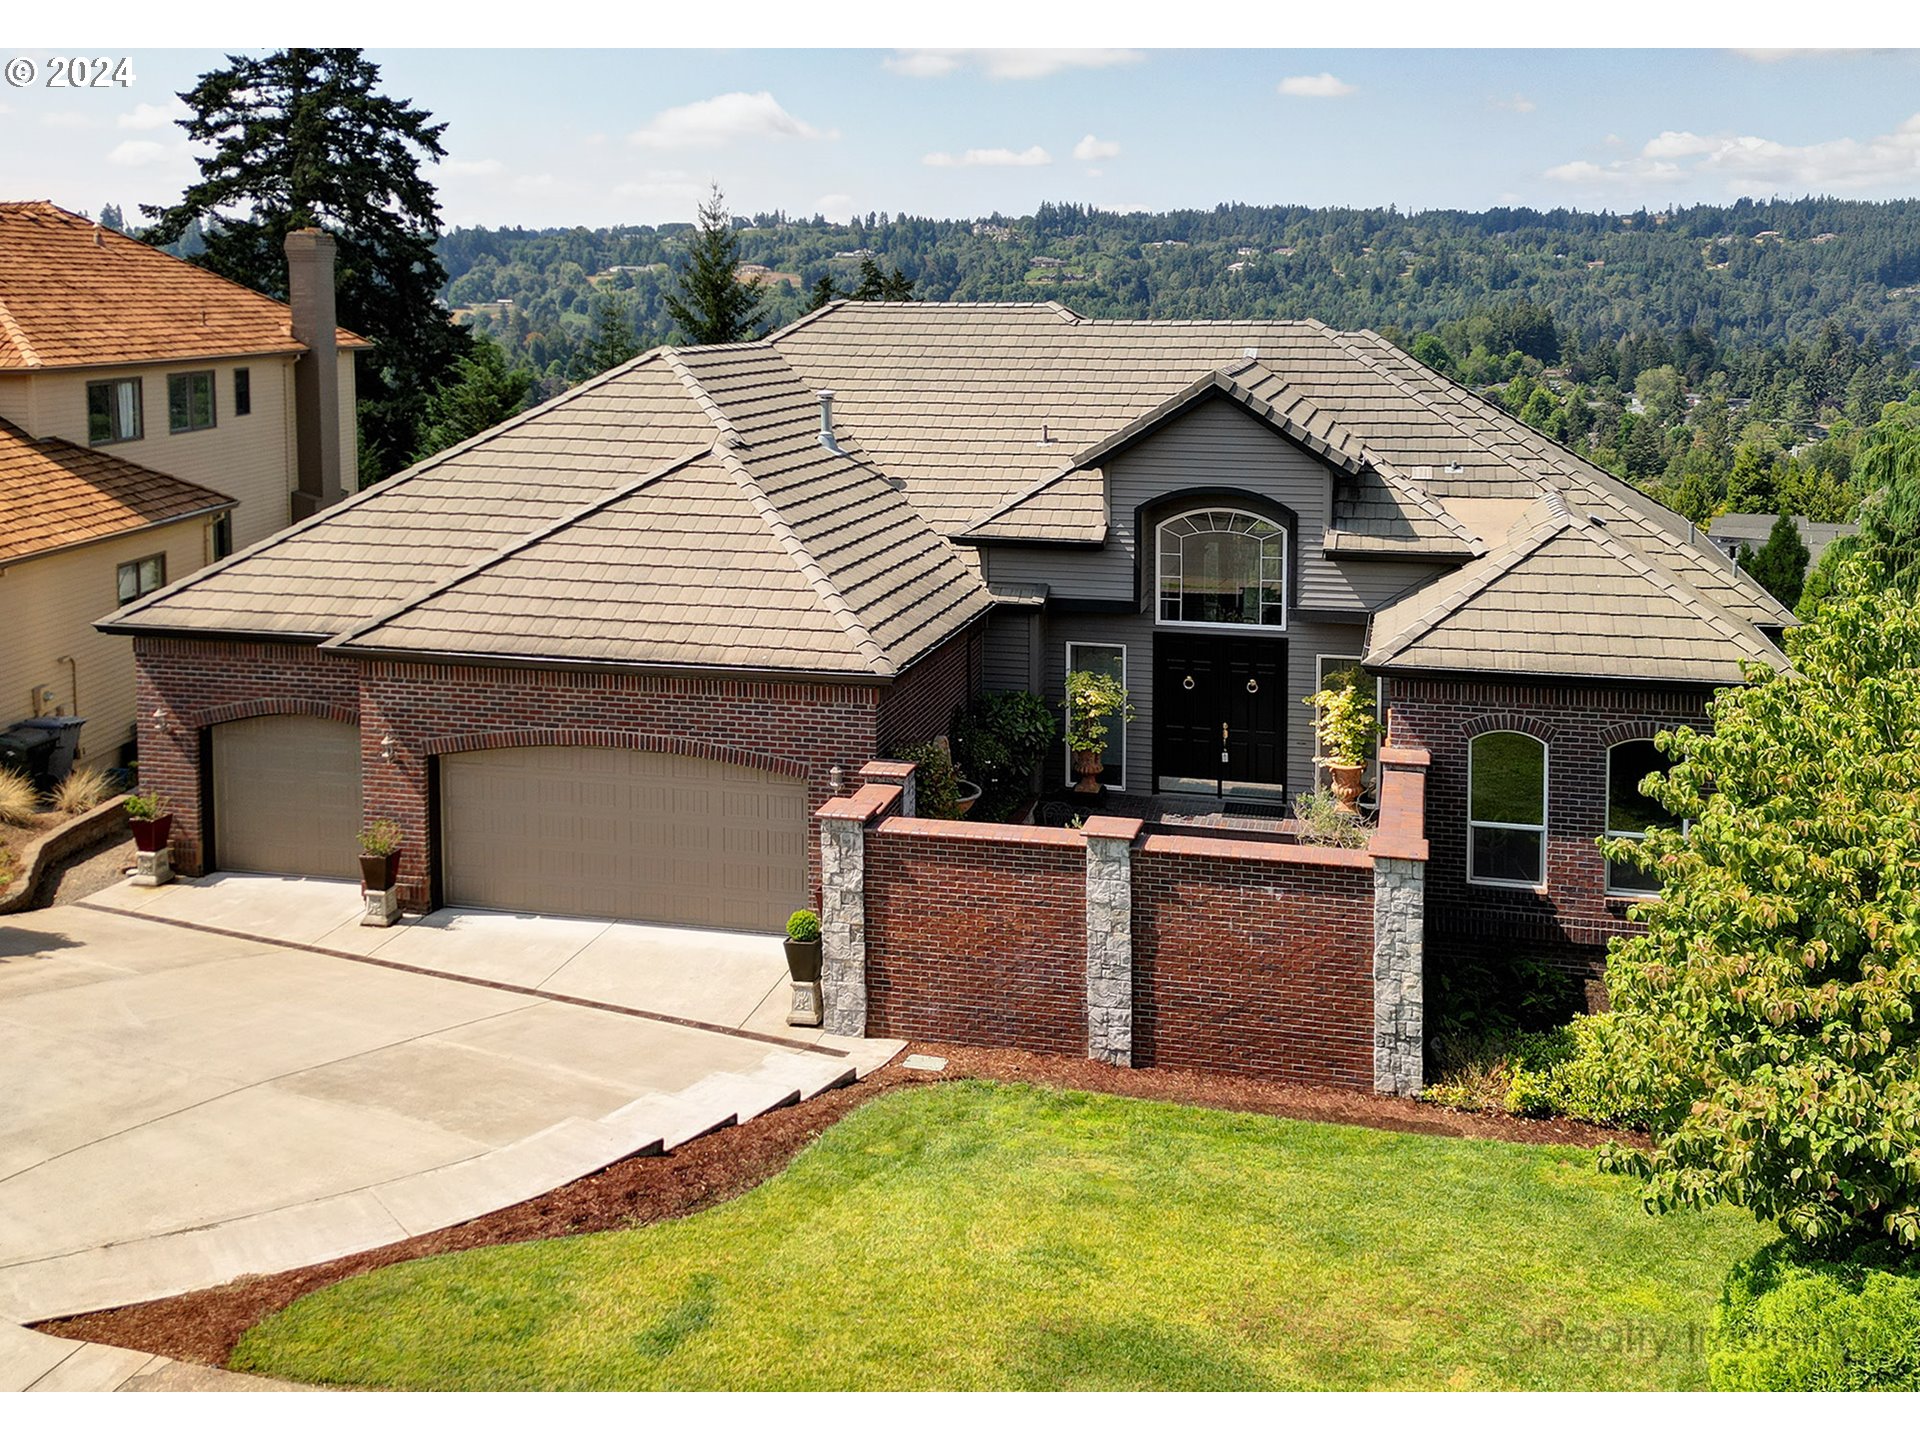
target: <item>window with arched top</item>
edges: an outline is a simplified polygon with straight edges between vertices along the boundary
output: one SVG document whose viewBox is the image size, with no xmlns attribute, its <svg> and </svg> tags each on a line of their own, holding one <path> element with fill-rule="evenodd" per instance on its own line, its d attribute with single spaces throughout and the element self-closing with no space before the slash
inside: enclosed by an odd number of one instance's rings
<svg viewBox="0 0 1920 1440">
<path fill-rule="evenodd" d="M 1216 506 L 1189 511 L 1162 521 L 1157 528 L 1157 617 L 1161 624 L 1250 627 L 1284 629 L 1286 625 L 1287 529 L 1278 523 L 1248 511 Z"/>
<path fill-rule="evenodd" d="M 1475 736 L 1469 744 L 1469 879 L 1478 883 L 1538 889 L 1545 881 L 1547 826 L 1547 745 L 1536 737 L 1513 731 L 1492 731 Z"/>
</svg>

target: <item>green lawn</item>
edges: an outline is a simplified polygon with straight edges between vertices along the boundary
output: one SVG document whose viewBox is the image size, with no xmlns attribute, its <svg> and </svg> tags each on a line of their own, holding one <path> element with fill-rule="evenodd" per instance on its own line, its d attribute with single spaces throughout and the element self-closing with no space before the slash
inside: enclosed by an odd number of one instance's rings
<svg viewBox="0 0 1920 1440">
<path fill-rule="evenodd" d="M 1768 1235 L 1736 1212 L 1648 1218 L 1628 1183 L 1598 1174 L 1589 1152 L 1389 1133 L 970 1080 L 893 1092 L 857 1111 L 802 1153 L 786 1173 L 743 1197 L 687 1219 L 636 1230 L 478 1250 L 391 1267 L 308 1297 L 248 1333 L 234 1365 L 317 1383 L 396 1388 L 1677 1388 L 1705 1384 L 1701 1337 L 1724 1274 Z"/>
</svg>

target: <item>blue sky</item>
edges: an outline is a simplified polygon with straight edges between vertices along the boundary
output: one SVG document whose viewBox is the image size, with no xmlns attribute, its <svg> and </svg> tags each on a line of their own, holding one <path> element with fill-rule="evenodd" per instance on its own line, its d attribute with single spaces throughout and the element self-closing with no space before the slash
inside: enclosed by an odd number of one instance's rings
<svg viewBox="0 0 1920 1440">
<path fill-rule="evenodd" d="M 1621 209 L 1815 192 L 1870 199 L 1920 195 L 1920 52 L 1183 50 L 984 51 L 374 50 L 389 93 L 408 96 L 450 124 L 438 179 L 449 224 L 598 225 L 688 219 L 709 180 L 718 179 L 736 211 L 900 212 L 949 216 L 1026 212 L 1048 198 L 1130 210 L 1212 205 L 1221 201 L 1480 208 L 1501 204 Z M 132 50 L 134 85 L 96 90 L 0 89 L 0 198 L 50 198 L 75 210 L 171 200 L 194 175 L 171 95 L 222 61 L 220 50 Z"/>
</svg>

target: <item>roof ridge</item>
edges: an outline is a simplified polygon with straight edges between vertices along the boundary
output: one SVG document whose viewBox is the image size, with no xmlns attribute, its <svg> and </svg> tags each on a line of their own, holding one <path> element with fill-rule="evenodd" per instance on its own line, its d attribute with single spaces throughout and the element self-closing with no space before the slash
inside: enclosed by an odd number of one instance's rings
<svg viewBox="0 0 1920 1440">
<path fill-rule="evenodd" d="M 890 679 L 898 671 L 883 649 L 822 567 L 739 456 L 724 448 L 714 452 L 759 514 L 785 552 L 794 560 L 822 603 L 856 647 L 874 675 Z"/>
<path fill-rule="evenodd" d="M 719 434 L 719 443 L 730 449 L 743 448 L 747 442 L 674 347 L 667 347 L 662 349 L 662 358 L 674 375 L 711 420 Z"/>
<path fill-rule="evenodd" d="M 35 349 L 6 306 L 4 298 L 0 296 L 0 330 L 24 358 L 27 368 L 41 368 L 42 363 Z"/>
<path fill-rule="evenodd" d="M 1065 467 L 1047 475 L 969 521 L 958 533 L 965 534 L 996 519 L 1068 477 L 1089 468 L 1070 461 Z"/>
<path fill-rule="evenodd" d="M 493 552 L 329 638 L 320 648 L 339 648 L 361 634 L 381 626 L 527 548 L 546 539 L 613 504 L 626 499 L 644 487 L 704 457 L 717 453 L 713 442 L 698 447 L 572 509 L 544 525 L 520 535 Z"/>
<path fill-rule="evenodd" d="M 517 414 L 455 445 L 419 461 L 373 485 L 346 495 L 343 499 L 252 544 L 130 603 L 106 618 L 116 620 L 128 618 L 203 581 L 223 573 L 244 560 L 304 534 L 330 518 L 398 488 L 432 468 L 610 381 L 658 357 L 665 347 L 657 347 Z"/>
</svg>

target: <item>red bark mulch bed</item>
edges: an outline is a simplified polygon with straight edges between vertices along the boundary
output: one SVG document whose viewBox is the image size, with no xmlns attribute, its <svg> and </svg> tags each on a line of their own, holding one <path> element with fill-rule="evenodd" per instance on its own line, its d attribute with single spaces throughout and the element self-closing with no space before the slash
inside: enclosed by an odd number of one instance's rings
<svg viewBox="0 0 1920 1440">
<path fill-rule="evenodd" d="M 41 1332 L 222 1366 L 243 1333 L 266 1316 L 324 1286 L 402 1261 L 485 1246 L 628 1228 L 686 1215 L 742 1194 L 785 1168 L 794 1155 L 839 1119 L 875 1097 L 900 1087 L 970 1077 L 1031 1083 L 1419 1134 L 1586 1146 L 1635 1137 L 1571 1121 L 1541 1121 L 1441 1109 L 1417 1100 L 1185 1071 L 1116 1069 L 1099 1062 L 1008 1050 L 921 1044 L 906 1052 L 947 1057 L 945 1072 L 910 1071 L 895 1063 L 854 1084 L 694 1140 L 669 1154 L 628 1159 L 534 1199 L 446 1228 L 349 1257 L 267 1276 L 246 1276 L 216 1288 L 39 1324 Z"/>
</svg>

